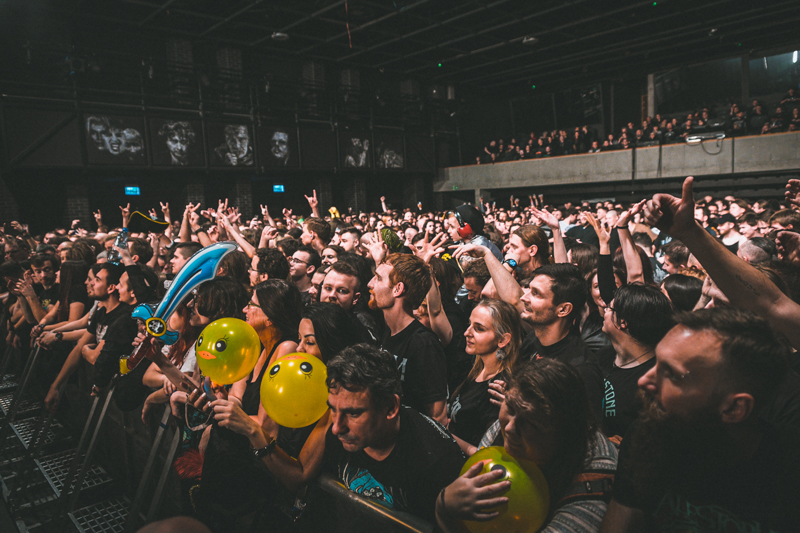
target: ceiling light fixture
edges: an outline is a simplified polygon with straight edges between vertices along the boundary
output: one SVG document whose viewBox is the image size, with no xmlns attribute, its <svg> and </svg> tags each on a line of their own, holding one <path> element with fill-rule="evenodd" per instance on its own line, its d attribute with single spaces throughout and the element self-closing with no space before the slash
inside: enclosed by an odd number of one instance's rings
<svg viewBox="0 0 800 533">
<path fill-rule="evenodd" d="M 533 45 L 538 44 L 539 40 L 537 37 L 530 35 L 523 37 L 522 44 L 527 45 Z"/>
<path fill-rule="evenodd" d="M 289 39 L 289 35 L 283 32 L 281 32 L 275 31 L 277 32 L 273 32 L 272 37 L 271 35 L 272 40 L 277 41 L 286 41 Z"/>
</svg>

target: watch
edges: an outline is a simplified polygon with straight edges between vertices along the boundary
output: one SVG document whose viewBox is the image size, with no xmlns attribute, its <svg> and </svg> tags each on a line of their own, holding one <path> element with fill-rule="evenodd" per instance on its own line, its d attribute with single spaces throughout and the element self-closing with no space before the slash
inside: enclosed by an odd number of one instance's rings
<svg viewBox="0 0 800 533">
<path fill-rule="evenodd" d="M 61 342 L 63 339 L 63 333 L 61 332 L 57 332 L 56 331 L 55 336 L 56 341 Z"/>
<path fill-rule="evenodd" d="M 268 444 L 262 448 L 253 450 L 253 455 L 257 458 L 261 458 L 268 455 L 272 453 L 277 444 L 276 438 L 274 439 Z"/>
<path fill-rule="evenodd" d="M 503 260 L 503 264 L 507 264 L 512 268 L 516 268 L 518 263 L 517 262 L 515 259 L 511 258 Z"/>
</svg>

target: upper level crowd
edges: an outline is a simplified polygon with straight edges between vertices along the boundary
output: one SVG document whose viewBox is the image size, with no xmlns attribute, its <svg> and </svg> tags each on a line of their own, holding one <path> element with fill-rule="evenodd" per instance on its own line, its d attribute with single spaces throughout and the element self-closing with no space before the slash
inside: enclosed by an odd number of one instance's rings
<svg viewBox="0 0 800 533">
<path fill-rule="evenodd" d="M 382 212 L 331 216 L 322 213 L 315 193 L 308 197 L 310 217 L 285 210 L 277 217 L 262 205 L 260 216 L 244 221 L 236 206 L 187 204 L 177 217 L 165 202 L 149 216 L 168 222 L 160 227 L 123 205 L 120 215 L 96 212 L 94 222 L 32 235 L 20 221 L 3 226 L 5 260 L 0 267 L 4 341 L 27 357 L 36 346 L 47 352 L 46 368 L 36 374 L 48 409 L 60 416 L 75 406 L 63 400 L 65 389 L 88 398 L 116 387 L 115 401 L 120 410 L 140 412 L 145 424 L 156 406 L 170 404 L 173 416 L 188 428 L 175 470 L 186 481 L 184 514 L 200 521 L 167 521 L 164 531 L 318 531 L 371 529 L 356 516 L 330 509 L 312 482 L 326 473 L 351 490 L 392 510 L 409 512 L 448 532 L 462 530 L 462 520 L 492 521 L 513 491 L 500 468 L 483 474 L 479 464 L 460 474 L 466 459 L 485 446 L 503 446 L 512 457 L 536 463 L 550 491 L 539 531 L 795 531 L 800 520 L 800 374 L 800 180 L 789 180 L 784 201 L 693 196 L 693 178 L 686 178 L 680 198 L 661 193 L 631 205 L 615 203 L 549 205 L 546 198 L 512 199 L 509 205 L 463 205 L 445 212 L 383 206 Z M 282 356 L 297 352 L 313 354 L 327 364 L 328 412 L 305 428 L 282 427 L 268 416 L 258 394 L 267 369 Z M 159 302 L 170 282 L 197 251 L 223 240 L 238 246 L 223 258 L 215 278 L 200 285 L 167 320 L 169 329 L 179 334 L 177 342 L 121 377 L 118 364 L 143 342 L 142 325 L 131 316 L 137 304 Z M 263 349 L 253 371 L 236 384 L 204 390 L 194 344 L 205 326 L 225 316 L 245 319 L 257 333 Z M 126 246 L 114 246 L 121 231 L 129 235 Z M 74 379 L 79 369 L 89 372 L 90 382 Z"/>
<path fill-rule="evenodd" d="M 696 110 L 684 115 L 666 117 L 658 114 L 654 117 L 648 117 L 639 125 L 630 122 L 619 131 L 603 138 L 592 128 L 586 125 L 569 130 L 543 131 L 540 135 L 532 131 L 528 137 L 491 140 L 474 162 L 480 164 L 531 159 L 565 155 L 589 153 L 686 142 L 687 137 L 710 132 L 723 132 L 728 136 L 756 135 L 800 130 L 800 96 L 793 87 L 775 105 L 767 106 L 756 98 L 748 105 L 739 103 Z"/>
</svg>

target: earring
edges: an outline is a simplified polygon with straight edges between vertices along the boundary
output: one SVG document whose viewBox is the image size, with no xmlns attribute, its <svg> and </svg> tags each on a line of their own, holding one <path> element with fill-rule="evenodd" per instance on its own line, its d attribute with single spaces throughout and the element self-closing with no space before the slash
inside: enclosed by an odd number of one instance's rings
<svg viewBox="0 0 800 533">
<path fill-rule="evenodd" d="M 506 358 L 506 354 L 503 348 L 499 348 L 496 352 L 496 357 L 498 361 L 502 361 Z"/>
</svg>

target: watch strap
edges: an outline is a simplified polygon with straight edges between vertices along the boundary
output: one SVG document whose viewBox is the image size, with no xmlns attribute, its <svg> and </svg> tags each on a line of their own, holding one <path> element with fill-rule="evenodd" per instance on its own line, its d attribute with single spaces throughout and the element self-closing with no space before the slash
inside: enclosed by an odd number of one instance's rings
<svg viewBox="0 0 800 533">
<path fill-rule="evenodd" d="M 276 439 L 272 439 L 265 447 L 253 450 L 253 453 L 256 458 L 261 458 L 272 453 L 277 444 Z"/>
</svg>

